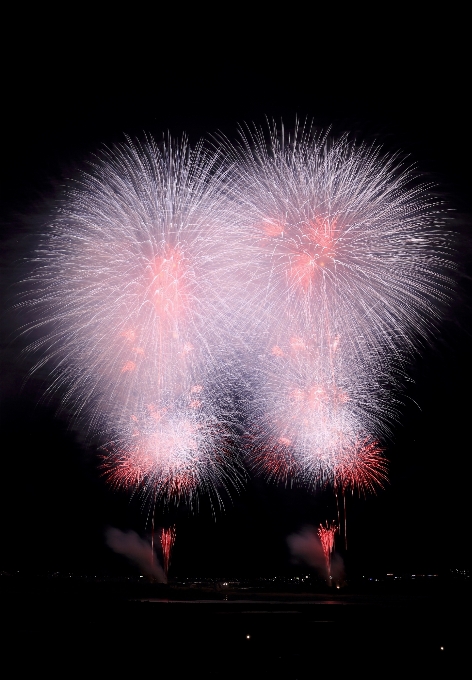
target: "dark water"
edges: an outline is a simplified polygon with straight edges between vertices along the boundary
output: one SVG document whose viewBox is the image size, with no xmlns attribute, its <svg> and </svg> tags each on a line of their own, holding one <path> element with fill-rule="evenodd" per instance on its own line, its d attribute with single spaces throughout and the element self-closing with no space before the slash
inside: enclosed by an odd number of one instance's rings
<svg viewBox="0 0 472 680">
<path fill-rule="evenodd" d="M 126 592 L 98 587 L 23 588 L 21 592 L 6 588 L 3 599 L 3 618 L 6 633 L 3 638 L 3 657 L 14 661 L 17 675 L 46 672 L 52 677 L 67 677 L 75 673 L 161 677 L 244 678 L 315 678 L 320 671 L 327 677 L 341 672 L 366 677 L 378 677 L 400 672 L 409 677 L 413 674 L 434 677 L 459 670 L 467 658 L 468 648 L 467 614 L 469 607 L 463 588 L 430 592 L 392 592 L 323 594 L 243 593 L 211 593 L 162 591 Z"/>
</svg>

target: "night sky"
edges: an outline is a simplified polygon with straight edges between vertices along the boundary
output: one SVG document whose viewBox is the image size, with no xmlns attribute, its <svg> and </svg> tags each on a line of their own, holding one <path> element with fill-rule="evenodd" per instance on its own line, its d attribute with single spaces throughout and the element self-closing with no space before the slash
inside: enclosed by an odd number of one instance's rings
<svg viewBox="0 0 472 680">
<path fill-rule="evenodd" d="M 471 359 L 470 351 L 472 285 L 470 281 L 471 147 L 465 43 L 457 29 L 458 19 L 398 20 L 386 31 L 354 35 L 347 23 L 305 21 L 280 19 L 279 33 L 266 23 L 256 28 L 248 19 L 230 33 L 213 30 L 204 20 L 195 32 L 182 33 L 177 22 L 161 18 L 155 33 L 147 24 L 141 41 L 137 29 L 89 20 L 86 31 L 34 30 L 34 21 L 11 42 L 2 84 L 1 249 L 3 309 L 1 358 L 2 478 L 1 506 L 2 570 L 67 571 L 82 573 L 128 573 L 130 566 L 106 547 L 103 535 L 108 525 L 146 535 L 149 525 L 138 501 L 108 489 L 100 473 L 97 453 L 80 432 L 69 428 L 67 413 L 56 415 L 56 400 L 40 401 L 45 386 L 37 376 L 22 387 L 30 363 L 21 354 L 24 343 L 17 331 L 23 315 L 13 310 L 20 281 L 28 272 L 27 258 L 48 219 L 62 184 L 79 173 L 95 150 L 147 132 L 159 138 L 168 130 L 176 136 L 186 131 L 192 143 L 219 130 L 234 139 L 238 122 L 264 123 L 265 115 L 292 127 L 296 117 L 313 119 L 316 128 L 331 126 L 334 136 L 349 130 L 357 140 L 377 141 L 389 152 L 402 150 L 455 213 L 450 226 L 456 233 L 457 284 L 434 337 L 418 343 L 418 353 L 409 370 L 412 381 L 405 389 L 405 405 L 390 441 L 385 442 L 390 465 L 390 485 L 373 498 L 348 498 L 348 553 L 345 561 L 351 573 L 432 572 L 465 566 L 468 530 Z M 285 538 L 302 527 L 335 517 L 332 494 L 277 488 L 253 478 L 214 520 L 204 500 L 199 514 L 189 514 L 185 508 L 169 511 L 162 523 L 176 522 L 178 534 L 173 561 L 175 574 L 228 575 L 282 573 L 291 566 Z"/>
</svg>

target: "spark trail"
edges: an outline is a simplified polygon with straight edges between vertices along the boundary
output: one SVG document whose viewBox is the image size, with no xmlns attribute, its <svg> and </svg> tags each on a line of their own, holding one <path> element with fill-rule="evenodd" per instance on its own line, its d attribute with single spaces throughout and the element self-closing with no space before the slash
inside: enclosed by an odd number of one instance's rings
<svg viewBox="0 0 472 680">
<path fill-rule="evenodd" d="M 236 454 L 239 431 L 244 428 L 251 467 L 277 481 L 316 488 L 328 484 L 344 494 L 348 489 L 364 494 L 382 486 L 388 478 L 382 444 L 398 414 L 409 360 L 419 341 L 433 333 L 441 305 L 448 300 L 452 260 L 441 205 L 397 155 L 384 155 L 378 146 L 357 144 L 344 135 L 337 142 L 302 125 L 290 136 L 282 129 L 245 128 L 236 144 L 222 138 L 212 151 L 169 140 L 159 145 L 149 137 L 141 143 L 129 141 L 98 153 L 90 170 L 71 183 L 37 251 L 25 303 L 38 320 L 24 329 L 34 335 L 29 349 L 40 354 L 34 370 L 46 369 L 52 378 L 48 392 L 59 392 L 63 403 L 102 445 L 104 473 L 113 485 L 141 494 L 144 502 L 186 502 L 196 509 L 200 492 L 222 505 L 222 494 L 239 486 L 245 476 Z"/>
<path fill-rule="evenodd" d="M 170 562 L 171 553 L 175 540 L 176 532 L 175 527 L 171 527 L 166 529 L 164 527 L 161 531 L 160 535 L 160 539 L 163 555 L 164 571 L 167 578 Z"/>
<path fill-rule="evenodd" d="M 325 559 L 328 578 L 328 581 L 331 581 L 331 557 L 334 550 L 335 536 L 337 529 L 336 525 L 326 523 L 324 527 L 321 523 L 317 531 L 320 541 Z"/>
</svg>

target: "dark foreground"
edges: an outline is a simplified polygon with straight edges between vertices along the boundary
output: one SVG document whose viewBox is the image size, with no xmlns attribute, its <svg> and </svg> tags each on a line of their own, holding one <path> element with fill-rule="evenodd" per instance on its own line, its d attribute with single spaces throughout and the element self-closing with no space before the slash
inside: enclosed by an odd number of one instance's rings
<svg viewBox="0 0 472 680">
<path fill-rule="evenodd" d="M 378 589 L 356 592 L 346 590 L 320 593 L 281 593 L 241 591 L 214 592 L 149 585 L 140 588 L 111 584 L 81 583 L 55 583 L 45 580 L 23 582 L 10 578 L 2 578 L 2 663 L 14 663 L 15 672 L 10 677 L 32 677 L 40 673 L 53 677 L 105 674 L 177 678 L 195 676 L 202 678 L 315 678 L 319 672 L 332 674 L 349 672 L 356 676 L 381 677 L 400 672 L 409 677 L 417 673 L 423 678 L 427 672 L 434 677 L 460 669 L 467 661 L 469 649 L 467 626 L 469 608 L 464 585 L 429 589 Z"/>
</svg>

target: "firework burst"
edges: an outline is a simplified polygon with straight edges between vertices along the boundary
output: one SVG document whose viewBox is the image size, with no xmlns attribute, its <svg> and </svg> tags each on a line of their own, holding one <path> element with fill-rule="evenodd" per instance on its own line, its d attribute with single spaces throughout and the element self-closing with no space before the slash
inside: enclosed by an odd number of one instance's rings
<svg viewBox="0 0 472 680">
<path fill-rule="evenodd" d="M 136 415 L 132 415 L 128 423 L 118 423 L 116 427 L 116 437 L 103 447 L 105 451 L 103 466 L 106 477 L 113 486 L 131 491 L 139 491 L 144 499 L 154 502 L 158 501 L 178 503 L 185 502 L 195 510 L 198 506 L 199 495 L 204 492 L 221 507 L 223 502 L 220 490 L 229 492 L 230 488 L 242 483 L 244 475 L 238 461 L 235 449 L 235 426 L 222 411 L 201 402 L 197 406 L 178 402 L 159 408 L 152 403 Z"/>
<path fill-rule="evenodd" d="M 343 362 L 341 351 L 335 357 L 331 352 L 327 357 L 318 351 L 313 351 L 298 339 L 290 347 L 277 346 L 279 351 L 261 355 L 253 379 L 253 397 L 248 414 L 249 432 L 248 440 L 252 467 L 267 477 L 290 484 L 318 487 L 328 484 L 365 491 L 379 485 L 382 479 L 382 459 L 378 450 L 379 475 L 376 474 L 375 447 L 371 449 L 366 444 L 372 440 L 371 432 L 388 432 L 386 420 L 389 413 L 395 416 L 395 404 L 377 377 L 349 372 Z M 367 455 L 359 455 L 362 450 L 358 442 L 364 442 L 373 456 L 369 467 Z M 360 472 L 365 462 L 364 479 Z"/>
<path fill-rule="evenodd" d="M 200 489 L 221 501 L 219 489 L 239 484 L 244 476 L 235 455 L 237 431 L 245 419 L 252 467 L 273 479 L 367 493 L 386 481 L 385 461 L 380 443 L 395 415 L 409 357 L 417 342 L 434 328 L 439 305 L 448 298 L 450 257 L 439 204 L 398 157 L 383 155 L 378 147 L 352 143 L 346 136 L 335 142 L 300 125 L 290 137 L 280 130 L 245 129 L 237 145 L 224 140 L 214 152 L 169 140 L 159 146 L 149 137 L 141 144 L 130 141 L 98 155 L 90 171 L 71 184 L 37 252 L 26 302 L 38 319 L 27 330 L 41 335 L 29 348 L 42 354 L 34 369 L 47 366 L 52 377 L 50 391 L 60 390 L 63 401 L 103 444 L 105 473 L 112 484 L 141 493 L 145 499 L 186 501 L 195 506 Z"/>
<path fill-rule="evenodd" d="M 238 178 L 228 190 L 244 237 L 250 274 L 245 274 L 248 313 L 244 330 L 253 354 L 257 352 L 257 367 L 247 371 L 258 375 L 253 381 L 253 400 L 249 408 L 249 438 L 253 465 L 276 479 L 301 479 L 315 485 L 329 481 L 337 486 L 370 490 L 385 480 L 385 469 L 376 440 L 386 434 L 397 413 L 397 396 L 406 375 L 406 364 L 416 344 L 434 328 L 440 304 L 449 298 L 451 260 L 440 205 L 398 156 L 383 155 L 379 147 L 352 143 L 346 135 L 336 142 L 306 126 L 298 126 L 290 137 L 273 125 L 268 134 L 256 127 L 242 130 L 239 144 L 221 140 L 226 153 L 238 169 Z"/>
<path fill-rule="evenodd" d="M 431 332 L 438 314 L 438 303 L 447 299 L 451 280 L 444 274 L 451 266 L 448 241 L 445 236 L 442 211 L 425 186 L 418 183 L 412 169 L 404 166 L 397 155 L 385 156 L 378 147 L 352 143 L 346 135 L 336 142 L 310 128 L 297 126 L 291 137 L 273 126 L 267 137 L 263 129 L 241 130 L 241 144 L 223 143 L 225 151 L 238 167 L 238 181 L 232 183 L 231 190 L 236 218 L 245 234 L 246 246 L 253 262 L 250 291 L 253 313 L 248 317 L 254 334 L 264 326 L 269 329 L 269 342 L 277 345 L 277 338 L 292 334 L 294 325 L 305 332 L 305 339 L 323 337 L 326 352 L 337 337 L 343 338 L 345 347 L 350 347 L 351 361 L 368 362 L 386 360 L 387 354 L 414 349 L 417 338 Z"/>
<path fill-rule="evenodd" d="M 176 532 L 175 527 L 171 527 L 167 529 L 163 528 L 160 533 L 160 539 L 163 556 L 164 567 L 164 571 L 167 578 L 170 564 L 171 553 L 175 540 Z"/>
<path fill-rule="evenodd" d="M 387 461 L 383 454 L 384 450 L 377 441 L 366 438 L 357 440 L 344 447 L 336 460 L 333 476 L 335 488 L 339 488 L 344 492 L 348 490 L 354 492 L 355 490 L 364 495 L 369 492 L 375 492 L 377 488 L 383 488 L 388 479 L 387 472 Z"/>
<path fill-rule="evenodd" d="M 234 306 L 233 262 L 238 249 L 221 196 L 222 166 L 216 153 L 210 154 L 200 145 L 192 150 L 186 142 L 157 144 L 149 137 L 141 144 L 129 142 L 100 153 L 90 170 L 70 187 L 38 251 L 27 304 L 36 310 L 37 324 L 42 337 L 29 347 L 43 355 L 35 368 L 47 363 L 53 376 L 52 389 L 62 390 L 63 400 L 95 435 L 106 441 L 106 471 L 115 485 L 142 490 L 146 497 L 194 497 L 199 488 L 216 490 L 220 482 L 227 486 L 234 468 L 230 457 L 233 414 L 221 411 L 221 392 L 226 391 L 228 355 L 233 340 L 231 311 Z"/>
<path fill-rule="evenodd" d="M 328 579 L 331 580 L 331 558 L 334 551 L 335 541 L 335 536 L 338 530 L 336 525 L 326 523 L 324 527 L 321 523 L 318 529 L 318 536 L 320 540 L 326 564 Z"/>
</svg>

